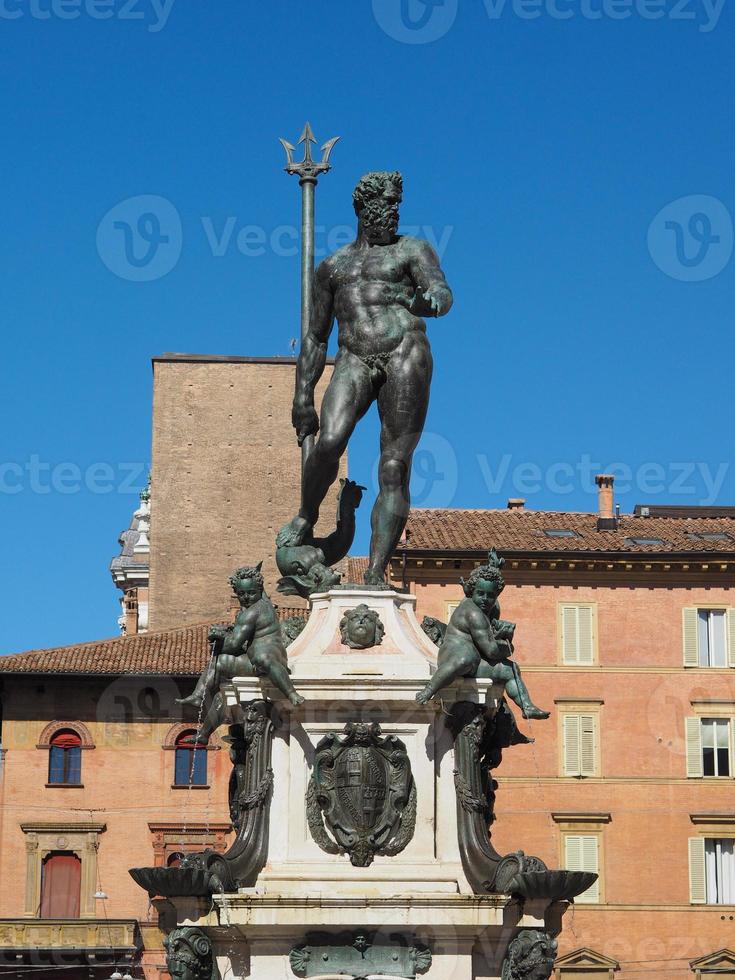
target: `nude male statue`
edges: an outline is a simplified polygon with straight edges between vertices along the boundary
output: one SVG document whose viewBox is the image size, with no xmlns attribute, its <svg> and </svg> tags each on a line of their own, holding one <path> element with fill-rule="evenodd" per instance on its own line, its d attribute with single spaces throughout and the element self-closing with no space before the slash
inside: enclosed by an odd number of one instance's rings
<svg viewBox="0 0 735 980">
<path fill-rule="evenodd" d="M 426 417 L 432 368 L 432 357 L 423 317 L 445 316 L 454 300 L 433 248 L 424 240 L 397 234 L 399 206 L 402 198 L 402 178 L 399 172 L 373 172 L 363 176 L 352 193 L 358 221 L 357 239 L 323 261 L 316 269 L 309 334 L 304 338 L 298 360 L 292 420 L 300 446 L 307 436 L 320 432 L 303 470 L 301 510 L 278 534 L 277 546 L 300 546 L 312 531 L 325 496 L 337 477 L 339 462 L 356 425 L 376 400 L 381 422 L 379 493 L 371 515 L 370 562 L 364 578 L 367 584 L 383 585 L 386 567 L 404 529 L 410 505 L 409 486 L 412 460 Z M 328 340 L 336 317 L 338 324 L 338 352 L 319 418 L 314 407 L 314 389 L 325 367 Z"/>
</svg>

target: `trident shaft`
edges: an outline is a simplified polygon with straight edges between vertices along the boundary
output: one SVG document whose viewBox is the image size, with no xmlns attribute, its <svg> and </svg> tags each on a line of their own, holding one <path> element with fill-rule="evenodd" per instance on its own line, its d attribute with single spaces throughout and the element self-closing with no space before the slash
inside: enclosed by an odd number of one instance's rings
<svg viewBox="0 0 735 980">
<path fill-rule="evenodd" d="M 309 331 L 312 302 L 312 291 L 314 267 L 314 223 L 315 189 L 319 175 L 330 170 L 329 158 L 333 148 L 340 137 L 333 137 L 322 146 L 322 161 L 314 161 L 311 152 L 311 143 L 317 144 L 308 121 L 297 143 L 304 143 L 304 159 L 300 162 L 294 162 L 295 147 L 284 139 L 279 138 L 287 157 L 286 173 L 298 175 L 302 193 L 301 232 L 301 336 L 302 344 Z M 313 445 L 314 437 L 310 436 L 302 443 L 302 471 Z"/>
</svg>

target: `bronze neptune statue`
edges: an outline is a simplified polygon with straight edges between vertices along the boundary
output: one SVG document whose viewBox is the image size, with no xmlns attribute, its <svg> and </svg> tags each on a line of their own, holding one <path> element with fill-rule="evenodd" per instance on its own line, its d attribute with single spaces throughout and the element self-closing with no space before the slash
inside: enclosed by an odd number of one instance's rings
<svg viewBox="0 0 735 980">
<path fill-rule="evenodd" d="M 321 504 L 338 475 L 339 463 L 356 424 L 376 401 L 382 425 L 378 476 L 379 492 L 371 517 L 370 561 L 365 576 L 366 584 L 383 585 L 386 567 L 404 529 L 409 509 L 409 487 L 412 459 L 426 418 L 432 369 L 432 359 L 424 318 L 444 316 L 451 308 L 453 299 L 434 250 L 426 241 L 397 233 L 403 179 L 399 172 L 371 172 L 362 177 L 353 192 L 353 203 L 358 219 L 357 239 L 323 261 L 315 271 L 309 329 L 304 337 L 298 361 L 292 417 L 299 444 L 318 431 L 319 435 L 304 464 L 301 507 L 297 516 L 278 533 L 278 548 L 296 547 L 307 541 L 317 520 Z M 319 418 L 314 405 L 314 389 L 325 368 L 328 340 L 336 317 L 338 324 L 338 352 Z"/>
</svg>

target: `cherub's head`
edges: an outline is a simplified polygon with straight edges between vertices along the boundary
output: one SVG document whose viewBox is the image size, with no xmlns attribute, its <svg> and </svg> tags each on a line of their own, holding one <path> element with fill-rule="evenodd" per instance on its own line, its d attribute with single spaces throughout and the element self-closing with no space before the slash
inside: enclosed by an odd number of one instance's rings
<svg viewBox="0 0 735 980">
<path fill-rule="evenodd" d="M 353 205 L 365 236 L 371 244 L 386 244 L 392 241 L 397 231 L 399 216 L 399 208 L 402 198 L 402 175 L 398 172 L 371 172 L 362 176 L 353 193 Z"/>
<path fill-rule="evenodd" d="M 487 613 L 491 611 L 504 587 L 504 582 L 500 568 L 496 565 L 491 563 L 474 569 L 466 580 L 462 579 L 461 582 L 466 596 L 470 598 L 483 612 Z"/>
<path fill-rule="evenodd" d="M 256 566 L 244 566 L 237 569 L 229 579 L 235 595 L 243 609 L 251 606 L 262 597 L 264 589 L 264 580 L 261 572 L 262 561 Z"/>
</svg>

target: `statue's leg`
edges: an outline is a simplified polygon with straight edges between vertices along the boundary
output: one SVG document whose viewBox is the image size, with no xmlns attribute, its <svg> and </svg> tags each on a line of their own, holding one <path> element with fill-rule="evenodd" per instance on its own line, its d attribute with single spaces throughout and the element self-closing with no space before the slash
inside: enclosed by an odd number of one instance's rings
<svg viewBox="0 0 735 980">
<path fill-rule="evenodd" d="M 208 671 L 208 678 L 203 705 L 203 720 L 200 728 L 195 737 L 195 741 L 204 745 L 214 730 L 223 724 L 226 716 L 226 702 L 219 689 L 224 680 L 230 679 L 241 671 L 237 669 L 242 658 L 226 654 L 221 654 L 211 660 Z"/>
<path fill-rule="evenodd" d="M 416 700 L 420 703 L 426 703 L 440 691 L 451 683 L 457 678 L 474 674 L 479 664 L 479 656 L 472 650 L 467 653 L 459 651 L 455 653 L 451 650 L 448 654 L 443 651 L 437 669 L 425 686 L 416 696 Z"/>
<path fill-rule="evenodd" d="M 274 644 L 260 649 L 251 648 L 249 656 L 257 675 L 262 676 L 268 676 L 273 683 L 289 700 L 293 704 L 297 706 L 304 702 L 304 697 L 297 692 L 290 678 L 285 649 L 281 650 Z"/>
<path fill-rule="evenodd" d="M 340 460 L 356 424 L 369 408 L 374 396 L 369 369 L 358 357 L 343 349 L 338 354 L 333 373 L 322 403 L 320 418 L 320 431 L 305 465 L 302 483 L 302 501 L 298 519 L 308 525 L 309 531 L 315 524 L 319 515 L 319 509 L 329 489 L 337 478 Z"/>
<path fill-rule="evenodd" d="M 214 688 L 215 682 L 216 658 L 211 658 L 209 663 L 198 679 L 194 690 L 188 697 L 181 699 L 176 699 L 179 704 L 200 708 L 206 696 L 208 691 Z"/>
<path fill-rule="evenodd" d="M 543 710 L 534 705 L 526 685 L 522 678 L 520 670 L 517 665 L 509 662 L 495 665 L 493 672 L 494 680 L 496 671 L 503 676 L 496 678 L 505 681 L 505 689 L 507 694 L 522 711 L 524 719 L 545 719 L 549 717 L 549 712 Z"/>
<path fill-rule="evenodd" d="M 371 523 L 370 564 L 365 576 L 366 583 L 372 584 L 384 581 L 387 564 L 397 545 L 406 524 L 410 505 L 409 487 L 413 454 L 421 435 L 427 412 L 433 360 L 425 334 L 417 333 L 406 337 L 387 365 L 387 378 L 379 393 L 378 404 L 382 424 L 381 437 L 381 454 L 379 466 L 379 494 L 372 512 Z"/>
</svg>

